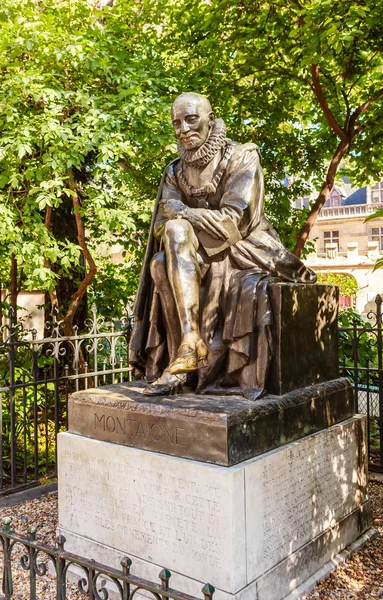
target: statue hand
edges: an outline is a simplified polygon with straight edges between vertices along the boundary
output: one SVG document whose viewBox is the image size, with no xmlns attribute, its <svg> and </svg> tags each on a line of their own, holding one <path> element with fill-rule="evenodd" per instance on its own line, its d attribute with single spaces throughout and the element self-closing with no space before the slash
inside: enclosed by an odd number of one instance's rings
<svg viewBox="0 0 383 600">
<path fill-rule="evenodd" d="M 186 209 L 186 205 L 182 202 L 176 199 L 167 199 L 166 200 L 162 200 L 159 204 L 161 216 L 167 220 L 173 219 L 182 214 Z"/>
<path fill-rule="evenodd" d="M 226 240 L 229 238 L 229 234 L 225 229 L 221 222 L 223 218 L 219 212 L 207 209 L 195 209 L 187 207 L 183 214 L 183 218 L 187 219 L 191 224 L 194 227 L 198 230 L 203 230 L 215 239 L 221 239 Z"/>
</svg>

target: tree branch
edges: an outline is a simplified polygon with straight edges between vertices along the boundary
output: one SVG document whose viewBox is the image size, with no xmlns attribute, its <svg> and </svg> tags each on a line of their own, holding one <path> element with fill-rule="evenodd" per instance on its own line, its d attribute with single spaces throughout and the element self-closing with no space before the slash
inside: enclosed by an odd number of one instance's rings
<svg viewBox="0 0 383 600">
<path fill-rule="evenodd" d="M 52 208 L 51 206 L 47 206 L 46 208 L 45 221 L 45 226 L 48 231 L 50 231 L 51 227 L 52 212 Z"/>
<path fill-rule="evenodd" d="M 77 290 L 72 296 L 70 300 L 70 304 L 64 319 L 64 330 L 68 333 L 70 333 L 73 327 L 73 319 L 80 303 L 89 285 L 94 278 L 97 272 L 97 267 L 90 252 L 86 242 L 85 230 L 82 218 L 80 212 L 80 202 L 75 181 L 72 172 L 69 177 L 69 188 L 73 191 L 72 200 L 73 206 L 77 230 L 77 236 L 79 245 L 90 269 L 80 284 Z"/>
<path fill-rule="evenodd" d="M 344 89 L 341 90 L 341 91 L 346 107 L 346 116 L 344 126 L 345 130 L 348 127 L 350 115 L 351 114 L 349 102 L 348 97 Z"/>
<path fill-rule="evenodd" d="M 334 131 L 339 135 L 333 125 L 334 124 L 339 128 L 342 133 L 341 140 L 330 163 L 326 178 L 318 197 L 314 204 L 304 225 L 297 236 L 297 242 L 293 253 L 300 258 L 302 251 L 320 211 L 329 195 L 334 184 L 336 172 L 343 157 L 348 151 L 356 135 L 363 131 L 363 125 L 355 129 L 356 121 L 360 114 L 368 110 L 372 103 L 383 96 L 383 88 L 378 90 L 356 109 L 352 112 L 348 122 L 347 133 L 340 129 L 327 105 L 323 92 L 320 86 L 318 69 L 317 65 L 312 65 L 313 80 L 316 94 L 330 124 Z M 333 124 L 329 121 L 333 118 Z M 325 111 L 328 110 L 328 115 Z"/>
<path fill-rule="evenodd" d="M 10 284 L 10 304 L 13 310 L 15 322 L 17 322 L 17 298 L 18 294 L 17 285 L 17 276 L 18 266 L 16 257 L 14 252 L 11 255 L 11 261 Z"/>
<path fill-rule="evenodd" d="M 304 25 L 304 16 L 302 15 L 300 15 L 298 19 L 298 25 L 301 29 Z M 302 4 L 297 0 L 292 0 L 292 3 L 300 10 L 304 9 L 303 8 Z"/>
<path fill-rule="evenodd" d="M 310 86 L 313 90 L 312 82 L 306 78 L 281 67 L 279 69 L 273 68 L 264 68 L 255 70 L 252 70 L 252 75 L 255 76 L 255 74 L 269 72 L 273 74 L 294 79 L 296 81 L 298 81 Z M 246 73 L 228 83 L 232 85 L 250 76 L 250 73 Z"/>
<path fill-rule="evenodd" d="M 45 219 L 44 223 L 48 233 L 51 229 L 52 211 L 52 206 L 47 206 L 46 209 Z M 57 291 L 55 287 L 53 290 L 49 291 L 49 295 L 51 303 L 52 309 L 55 305 L 59 309 L 59 304 L 58 300 Z M 44 258 L 44 267 L 51 270 L 51 265 L 50 261 L 46 258 Z"/>
<path fill-rule="evenodd" d="M 383 88 L 381 88 L 367 100 L 356 109 L 353 113 L 353 114 L 351 118 L 354 118 L 354 122 L 361 113 L 364 112 L 369 109 L 370 105 L 380 97 L 383 95 Z"/>
<path fill-rule="evenodd" d="M 330 162 L 326 177 L 317 199 L 311 209 L 307 219 L 297 236 L 297 241 L 293 253 L 298 257 L 300 257 L 303 249 L 319 214 L 328 197 L 329 196 L 334 185 L 335 177 L 340 163 L 343 157 L 349 149 L 350 145 L 348 139 L 340 141 Z"/>
<path fill-rule="evenodd" d="M 378 51 L 374 52 L 367 62 L 366 65 L 365 69 L 355 81 L 353 82 L 348 91 L 348 95 L 351 95 L 351 93 L 353 89 L 359 82 L 366 73 L 368 69 L 369 66 L 378 53 Z"/>
<path fill-rule="evenodd" d="M 374 94 L 357 108 L 353 112 L 350 117 L 348 131 L 349 136 L 354 137 L 355 135 L 355 127 L 357 118 L 364 112 L 369 109 L 370 105 L 376 100 L 383 95 L 383 87 Z M 360 126 L 357 130 L 357 134 L 362 130 Z"/>
<path fill-rule="evenodd" d="M 316 96 L 324 114 L 330 126 L 337 136 L 343 141 L 347 141 L 347 135 L 337 122 L 327 103 L 326 99 L 323 92 L 319 77 L 319 68 L 317 64 L 311 64 L 311 71 L 314 90 Z"/>
</svg>

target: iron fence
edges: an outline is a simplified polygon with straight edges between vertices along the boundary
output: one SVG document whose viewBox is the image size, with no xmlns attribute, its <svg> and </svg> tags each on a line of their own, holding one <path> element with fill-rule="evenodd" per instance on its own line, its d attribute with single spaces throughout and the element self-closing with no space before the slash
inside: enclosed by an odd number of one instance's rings
<svg viewBox="0 0 383 600">
<path fill-rule="evenodd" d="M 9 312 L 7 324 L 1 328 L 0 352 L 0 405 L 1 415 L 0 438 L 0 495 L 38 483 L 43 477 L 56 477 L 56 437 L 59 431 L 67 429 L 67 403 L 69 394 L 74 391 L 131 379 L 131 369 L 128 364 L 128 342 L 131 324 L 123 320 L 113 323 L 106 323 L 97 314 L 96 308 L 93 304 L 90 318 L 85 322 L 86 330 L 80 334 L 75 326 L 72 336 L 63 335 L 63 323 L 59 320 L 57 310 L 53 311 L 52 321 L 46 324 L 47 336 L 38 340 L 36 330 L 25 330 L 15 319 L 11 308 Z"/>
<path fill-rule="evenodd" d="M 367 321 L 353 311 L 344 311 L 340 316 L 339 339 L 340 373 L 348 377 L 353 384 L 358 412 L 367 414 L 368 432 L 368 450 L 370 469 L 383 472 L 383 332 L 382 297 L 378 294 L 374 301 L 374 309 L 367 314 Z"/>
<path fill-rule="evenodd" d="M 36 330 L 27 330 L 15 322 L 13 312 L 9 312 L 8 323 L 0 330 L 0 445 L 0 496 L 39 483 L 42 479 L 56 476 L 56 434 L 67 429 L 67 403 L 69 394 L 73 391 L 132 379 L 132 371 L 128 363 L 128 344 L 132 323 L 122 320 L 115 323 L 105 323 L 97 314 L 96 307 L 92 306 L 91 315 L 86 324 L 86 330 L 80 334 L 75 327 L 73 336 L 64 336 L 56 310 L 47 326 L 47 336 L 38 340 Z M 382 298 L 378 295 L 375 300 L 374 310 L 369 313 L 367 322 L 351 310 L 342 311 L 340 315 L 340 372 L 351 379 L 354 387 L 359 411 L 367 414 L 369 432 L 368 447 L 371 469 L 383 470 L 383 353 Z"/>
<path fill-rule="evenodd" d="M 0 531 L 0 537 L 2 553 L 3 571 L 1 600 L 10 600 L 14 597 L 13 574 L 15 563 L 13 555 L 14 550 L 18 545 L 21 551 L 20 564 L 21 568 L 29 573 L 29 593 L 26 597 L 30 600 L 37 600 L 37 585 L 38 577 L 45 577 L 48 572 L 48 562 L 52 564 L 56 585 L 55 600 L 67 600 L 67 582 L 68 576 L 73 568 L 81 569 L 77 584 L 79 592 L 89 600 L 107 600 L 111 598 L 118 600 L 133 600 L 134 596 L 143 594 L 151 596 L 155 600 L 199 600 L 169 587 L 170 571 L 163 568 L 159 574 L 159 584 L 131 575 L 130 570 L 133 561 L 128 557 L 124 557 L 121 561 L 121 570 L 113 568 L 65 551 L 65 536 L 59 535 L 56 539 L 56 547 L 51 547 L 38 541 L 36 535 L 37 527 L 28 527 L 28 536 L 23 536 L 11 531 L 11 518 L 4 518 L 3 522 L 4 526 Z M 205 584 L 202 589 L 203 600 L 212 600 L 215 589 L 211 584 Z"/>
</svg>

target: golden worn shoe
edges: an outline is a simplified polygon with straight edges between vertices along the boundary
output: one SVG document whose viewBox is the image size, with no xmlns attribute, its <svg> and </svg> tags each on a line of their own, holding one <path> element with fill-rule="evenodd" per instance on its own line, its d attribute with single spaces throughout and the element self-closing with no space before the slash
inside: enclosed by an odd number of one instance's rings
<svg viewBox="0 0 383 600">
<path fill-rule="evenodd" d="M 180 374 L 196 370 L 200 367 L 205 365 L 208 352 L 207 348 L 202 339 L 201 338 L 194 348 L 188 344 L 181 344 L 179 348 L 177 358 L 170 364 L 169 369 L 170 373 L 174 375 Z"/>
<path fill-rule="evenodd" d="M 186 374 L 177 375 L 171 374 L 167 368 L 160 377 L 143 390 L 143 395 L 148 396 L 172 395 L 180 391 L 186 382 Z"/>
</svg>

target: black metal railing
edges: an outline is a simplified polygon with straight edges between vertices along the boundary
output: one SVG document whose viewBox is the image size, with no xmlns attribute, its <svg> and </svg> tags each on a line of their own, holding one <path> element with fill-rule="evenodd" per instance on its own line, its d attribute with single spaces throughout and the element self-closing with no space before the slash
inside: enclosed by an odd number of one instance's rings
<svg viewBox="0 0 383 600">
<path fill-rule="evenodd" d="M 367 414 L 368 434 L 368 450 L 370 469 L 383 472 L 383 329 L 382 298 L 379 294 L 375 299 L 373 309 L 367 315 L 367 322 L 353 310 L 341 311 L 339 333 L 340 340 L 339 353 L 341 374 L 348 377 L 353 384 L 358 412 Z"/>
<path fill-rule="evenodd" d="M 110 567 L 65 551 L 65 537 L 60 534 L 56 539 L 56 547 L 51 547 L 38 541 L 36 535 L 37 527 L 28 527 L 28 536 L 23 536 L 11 531 L 11 518 L 4 518 L 3 522 L 4 526 L 0 531 L 3 576 L 2 581 L 2 595 L 0 599 L 11 600 L 17 592 L 13 585 L 15 564 L 13 553 L 15 546 L 21 547 L 22 553 L 20 560 L 20 567 L 29 573 L 29 587 L 28 594 L 23 588 L 23 596 L 29 600 L 36 600 L 38 578 L 47 576 L 48 570 L 48 561 L 52 564 L 53 577 L 55 577 L 55 600 L 67 600 L 67 580 L 72 568 L 81 569 L 81 574 L 78 578 L 77 583 L 78 590 L 89 600 L 107 600 L 111 596 L 120 600 L 132 600 L 136 594 L 145 591 L 145 596 L 149 594 L 156 600 L 199 600 L 169 587 L 170 571 L 163 568 L 159 574 L 159 584 L 129 574 L 132 563 L 130 557 L 124 557 L 121 561 L 121 570 Z M 212 600 L 215 589 L 211 584 L 205 584 L 202 589 L 203 600 Z"/>
<path fill-rule="evenodd" d="M 131 369 L 128 364 L 128 345 L 130 325 L 122 320 L 114 324 L 108 324 L 97 316 L 96 307 L 92 305 L 91 316 L 86 322 L 86 332 L 79 333 L 75 326 L 73 335 L 64 335 L 57 311 L 53 312 L 52 321 L 46 325 L 47 336 L 38 340 L 36 330 L 27 330 L 15 321 L 12 308 L 9 312 L 7 324 L 1 328 L 0 351 L 0 398 L 1 416 L 0 439 L 1 450 L 0 459 L 0 494 L 15 491 L 27 485 L 34 485 L 44 477 L 56 477 L 56 437 L 59 432 L 67 429 L 67 409 L 68 395 L 74 391 L 131 379 Z"/>
<path fill-rule="evenodd" d="M 15 323 L 13 313 L 10 309 L 7 324 L 0 330 L 0 402 L 1 416 L 0 433 L 0 496 L 39 483 L 42 479 L 56 476 L 56 437 L 59 432 L 67 429 L 67 403 L 69 394 L 74 391 L 132 379 L 132 371 L 128 363 L 128 345 L 132 323 L 122 320 L 114 324 L 107 324 L 98 316 L 94 305 L 85 331 L 80 333 L 74 328 L 74 335 L 63 336 L 62 325 L 55 311 L 51 323 L 47 324 L 47 336 L 38 340 L 36 330 L 26 330 L 19 324 Z M 370 464 L 372 469 L 383 470 L 383 337 L 382 298 L 378 295 L 366 322 L 353 310 L 340 311 L 340 372 L 351 379 L 354 387 L 359 411 L 367 414 L 369 433 L 368 439 Z"/>
</svg>

